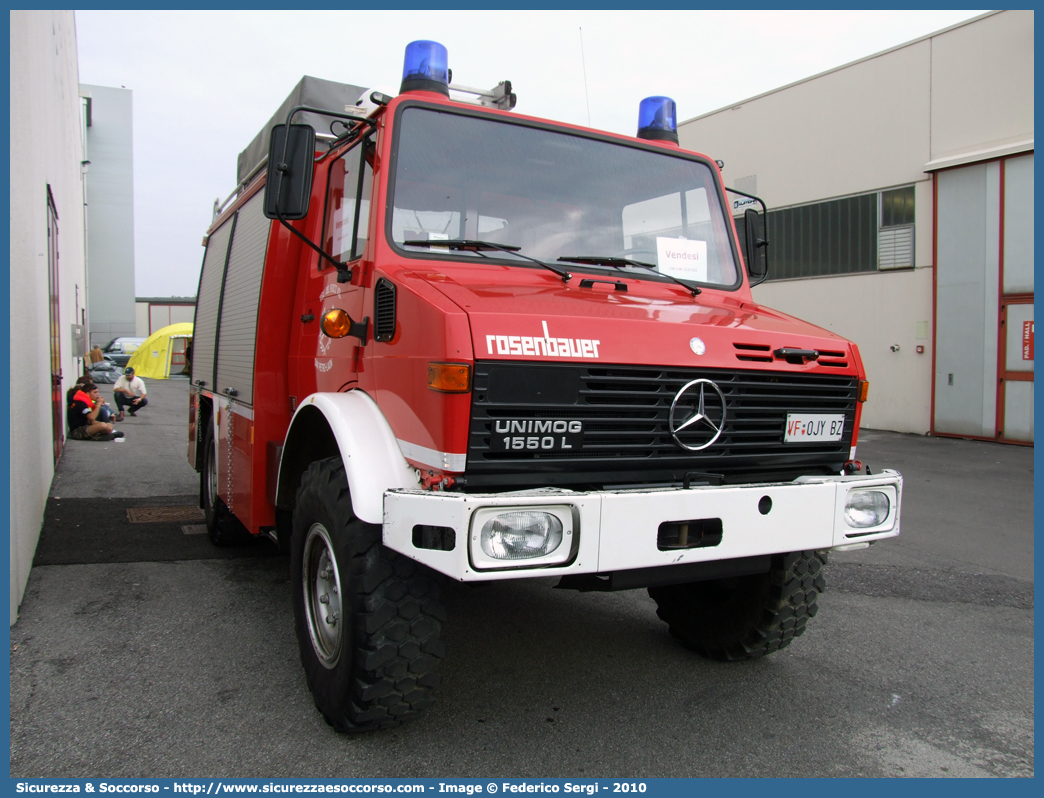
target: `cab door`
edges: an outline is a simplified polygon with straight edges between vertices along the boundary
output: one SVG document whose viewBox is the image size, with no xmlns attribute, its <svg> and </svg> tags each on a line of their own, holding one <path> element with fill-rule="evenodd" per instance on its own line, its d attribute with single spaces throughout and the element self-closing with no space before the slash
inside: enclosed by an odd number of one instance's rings
<svg viewBox="0 0 1044 798">
<path fill-rule="evenodd" d="M 327 171 L 322 248 L 332 258 L 347 265 L 353 272 L 349 282 L 338 282 L 338 271 L 328 260 L 315 255 L 300 284 L 298 307 L 301 327 L 295 360 L 297 402 L 314 391 L 333 392 L 348 390 L 357 385 L 363 358 L 364 343 L 357 337 L 332 338 L 322 332 L 323 316 L 331 311 L 343 310 L 357 323 L 365 318 L 365 290 L 362 258 L 368 240 L 372 174 L 373 144 L 371 138 L 364 138 L 331 163 Z M 372 331 L 367 331 L 367 340 L 372 339 Z"/>
</svg>

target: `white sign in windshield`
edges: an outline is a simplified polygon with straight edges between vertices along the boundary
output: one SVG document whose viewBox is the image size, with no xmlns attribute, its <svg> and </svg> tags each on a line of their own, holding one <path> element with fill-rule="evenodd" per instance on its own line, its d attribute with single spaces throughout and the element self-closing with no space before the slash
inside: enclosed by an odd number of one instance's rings
<svg viewBox="0 0 1044 798">
<path fill-rule="evenodd" d="M 657 264 L 660 272 L 678 278 L 707 283 L 707 241 L 679 238 L 657 237 Z"/>
</svg>

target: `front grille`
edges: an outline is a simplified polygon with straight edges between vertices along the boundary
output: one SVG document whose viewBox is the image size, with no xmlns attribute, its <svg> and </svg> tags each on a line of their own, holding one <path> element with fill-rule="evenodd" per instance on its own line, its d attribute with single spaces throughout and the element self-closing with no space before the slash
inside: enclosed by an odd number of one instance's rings
<svg viewBox="0 0 1044 798">
<path fill-rule="evenodd" d="M 771 345 L 742 343 L 733 343 L 737 360 L 748 362 L 771 363 L 775 361 Z M 816 366 L 836 368 L 848 368 L 845 352 L 818 350 L 819 358 L 813 362 Z"/>
<path fill-rule="evenodd" d="M 701 481 L 701 475 L 719 475 L 724 483 L 758 480 L 789 480 L 801 475 L 838 473 L 849 456 L 859 381 L 850 376 L 742 370 L 665 368 L 622 365 L 525 364 L 478 361 L 475 368 L 466 475 L 469 486 L 634 484 L 656 482 Z M 669 431 L 669 411 L 677 393 L 690 381 L 702 378 L 712 380 L 725 395 L 728 413 L 720 438 L 703 451 L 688 451 L 679 446 Z M 583 421 L 583 448 L 569 451 L 498 451 L 490 448 L 496 422 L 527 420 Z M 788 412 L 845 414 L 845 431 L 841 441 L 796 444 L 783 442 Z"/>
<path fill-rule="evenodd" d="M 773 359 L 770 345 L 760 344 L 753 344 L 733 343 L 734 348 L 738 350 L 736 354 L 737 359 L 741 361 L 771 363 Z"/>
</svg>

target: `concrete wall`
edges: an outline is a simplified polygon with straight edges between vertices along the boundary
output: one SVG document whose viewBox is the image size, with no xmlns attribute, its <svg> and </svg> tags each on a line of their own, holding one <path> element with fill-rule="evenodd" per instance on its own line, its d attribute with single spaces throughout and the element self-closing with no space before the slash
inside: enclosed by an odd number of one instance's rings
<svg viewBox="0 0 1044 798">
<path fill-rule="evenodd" d="M 87 202 L 89 285 L 88 314 L 90 343 L 104 345 L 116 336 L 135 336 L 135 302 L 132 113 L 132 95 L 131 90 L 83 84 L 81 90 L 91 96 L 91 124 L 87 130 L 87 158 L 91 161 L 87 183 Z"/>
<path fill-rule="evenodd" d="M 1034 139 L 1034 15 L 1032 11 L 1004 11 L 971 24 L 950 29 L 932 38 L 931 156 L 936 160 L 998 148 Z"/>
<path fill-rule="evenodd" d="M 62 397 L 79 372 L 82 363 L 71 356 L 71 325 L 80 318 L 86 284 L 81 164 L 84 148 L 73 11 L 10 11 L 10 354 L 18 411 L 10 428 L 10 621 L 15 622 L 38 540 L 46 500 L 54 473 L 48 324 L 47 185 L 51 188 L 58 214 L 60 281 L 59 291 L 62 381 Z"/>
<path fill-rule="evenodd" d="M 145 302 L 136 302 L 135 307 L 135 330 L 134 335 L 138 337 L 148 337 L 149 333 L 149 303 Z"/>
<path fill-rule="evenodd" d="M 754 290 L 757 300 L 847 336 L 858 344 L 871 380 L 871 399 L 864 408 L 863 422 L 866 427 L 925 433 L 930 427 L 932 288 L 934 218 L 931 161 L 993 157 L 1033 141 L 1033 12 L 1005 11 L 991 14 L 683 123 L 678 130 L 681 145 L 724 161 L 725 184 L 760 195 L 772 209 L 915 184 L 915 270 L 766 283 Z M 914 352 L 917 345 L 926 347 L 923 356 Z"/>
</svg>

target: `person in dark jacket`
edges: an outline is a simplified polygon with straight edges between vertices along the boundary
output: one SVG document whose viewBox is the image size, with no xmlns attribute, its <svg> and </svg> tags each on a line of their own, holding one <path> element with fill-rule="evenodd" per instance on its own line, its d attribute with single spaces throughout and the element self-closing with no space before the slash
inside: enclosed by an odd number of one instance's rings
<svg viewBox="0 0 1044 798">
<path fill-rule="evenodd" d="M 122 411 L 118 414 L 112 410 L 111 406 L 102 398 L 102 404 L 97 417 L 98 421 L 111 424 L 117 422 L 122 421 L 124 417 Z M 67 407 L 71 402 L 76 391 L 81 390 L 81 386 L 87 382 L 98 383 L 89 375 L 85 374 L 77 378 L 76 384 L 67 391 L 66 398 Z"/>
<path fill-rule="evenodd" d="M 73 393 L 72 399 L 67 406 L 67 419 L 69 426 L 69 437 L 76 440 L 107 441 L 125 437 L 122 432 L 114 430 L 111 424 L 97 420 L 103 406 L 98 387 L 88 380 L 82 384 Z"/>
</svg>

